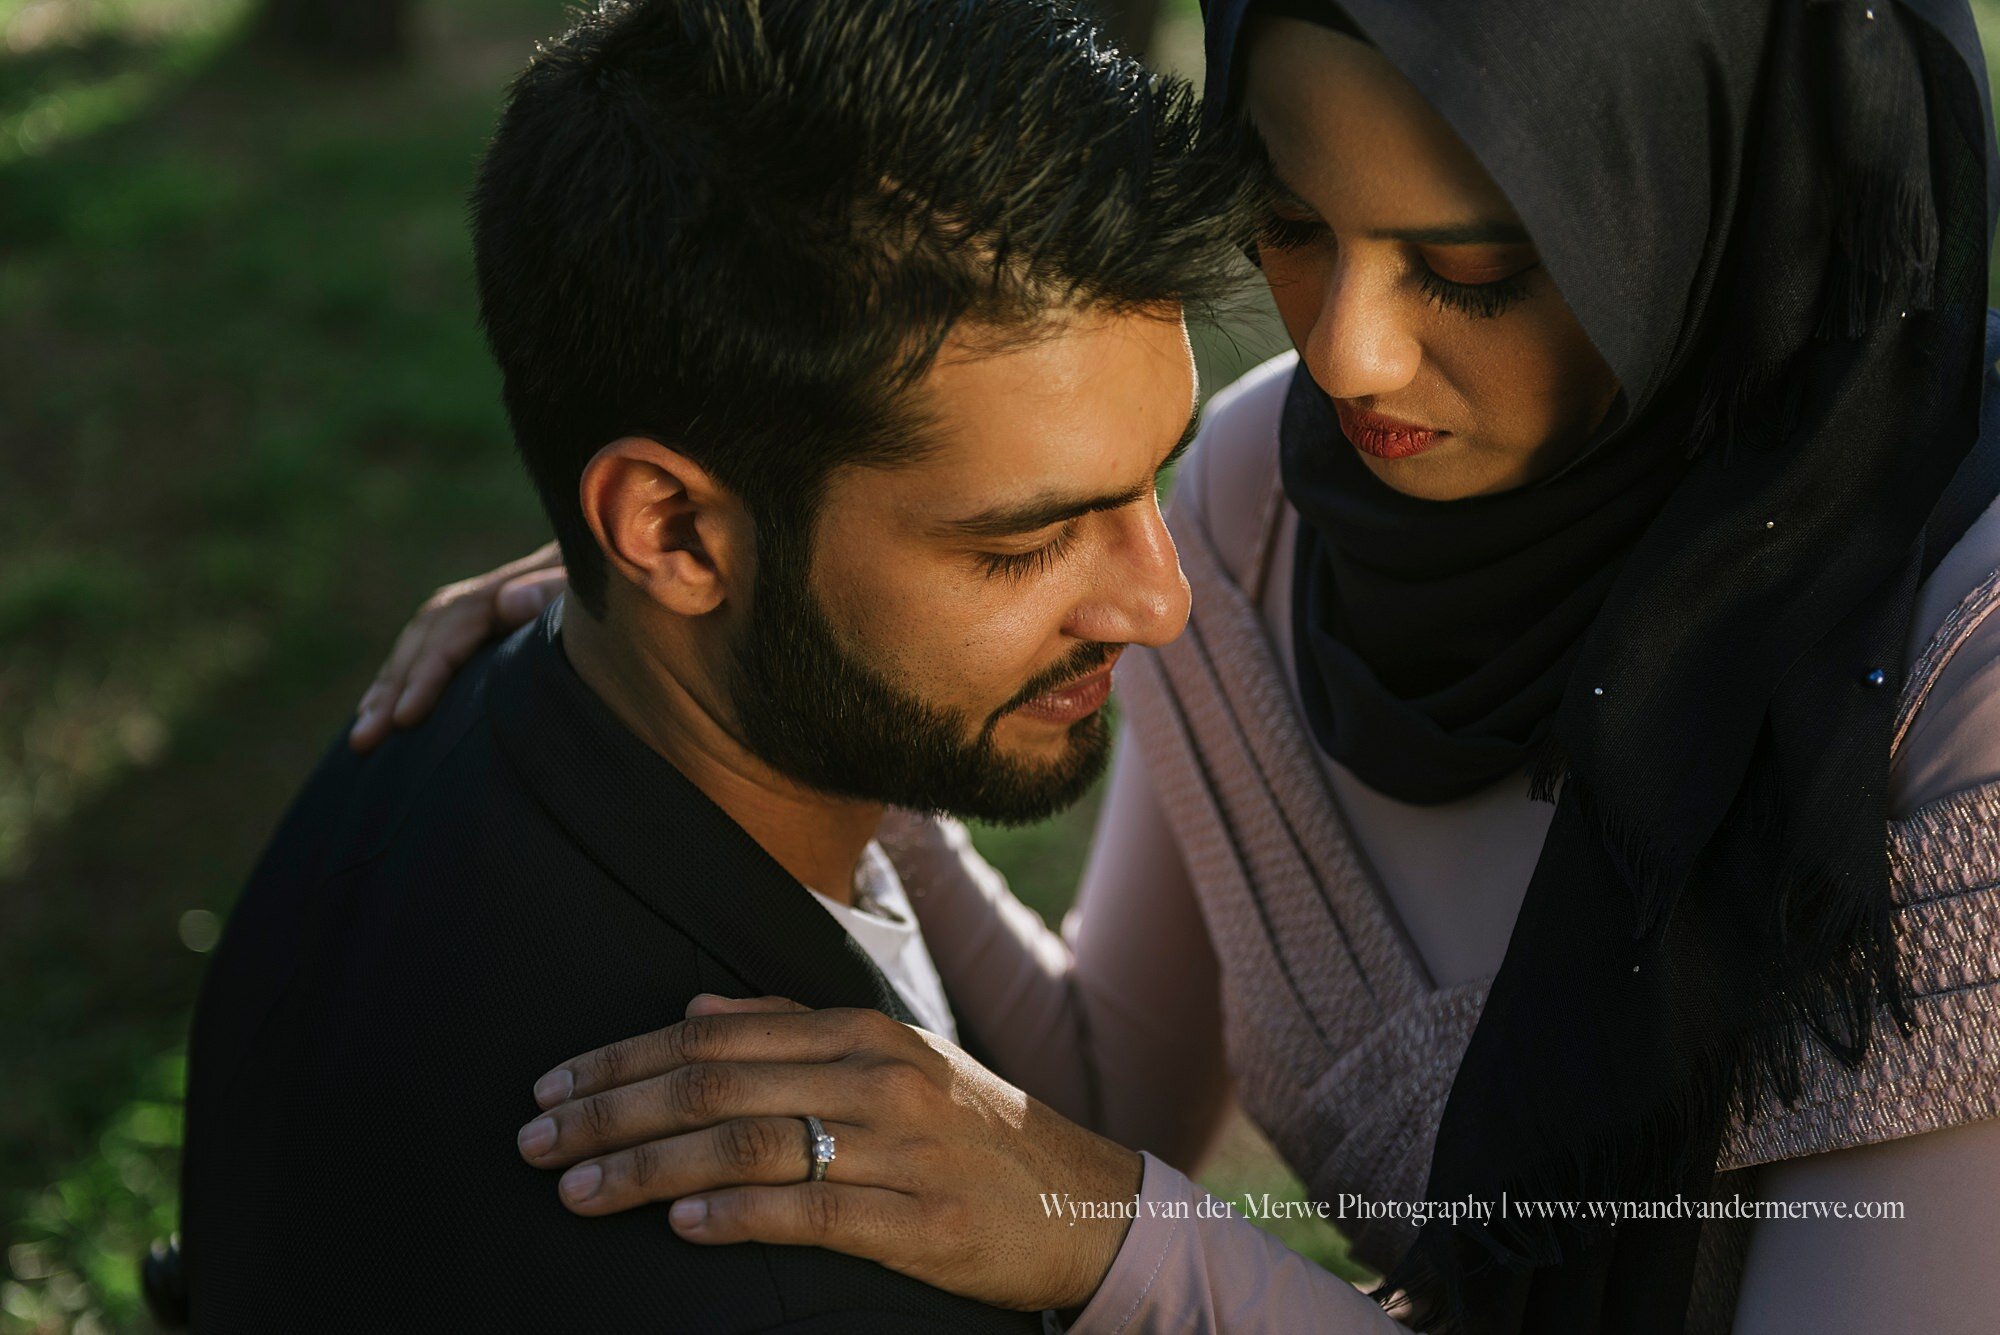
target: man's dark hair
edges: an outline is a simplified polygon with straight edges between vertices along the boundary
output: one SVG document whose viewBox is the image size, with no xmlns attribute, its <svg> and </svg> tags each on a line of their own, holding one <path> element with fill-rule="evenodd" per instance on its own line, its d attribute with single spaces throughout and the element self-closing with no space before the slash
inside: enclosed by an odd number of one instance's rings
<svg viewBox="0 0 2000 1335">
<path fill-rule="evenodd" d="M 842 463 L 893 463 L 923 449 L 922 417 L 908 394 L 956 321 L 975 321 L 999 341 L 1032 336 L 1058 308 L 1138 310 L 1217 295 L 1235 281 L 1229 244 L 1240 206 L 1236 172 L 1199 140 L 1197 104 L 1188 87 L 1111 50 L 1092 24 L 1050 0 L 639 0 L 605 3 L 539 52 L 516 82 L 476 185 L 472 215 L 483 318 L 518 445 L 558 535 L 578 598 L 601 614 L 606 570 L 576 498 L 581 470 L 602 445 L 625 434 L 653 437 L 690 456 L 739 496 L 756 518 L 760 546 L 807 531 L 826 475 Z"/>
</svg>

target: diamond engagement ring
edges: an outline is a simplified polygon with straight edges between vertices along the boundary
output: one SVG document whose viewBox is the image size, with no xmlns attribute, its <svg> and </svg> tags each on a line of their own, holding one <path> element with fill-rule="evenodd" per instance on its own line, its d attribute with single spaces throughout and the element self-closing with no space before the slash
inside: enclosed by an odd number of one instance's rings
<svg viewBox="0 0 2000 1335">
<path fill-rule="evenodd" d="M 836 1142 L 834 1136 L 827 1132 L 820 1119 L 815 1116 L 808 1115 L 803 1118 L 807 1129 L 807 1150 L 810 1162 L 808 1182 L 818 1182 L 825 1179 L 828 1167 L 836 1158 Z"/>
</svg>

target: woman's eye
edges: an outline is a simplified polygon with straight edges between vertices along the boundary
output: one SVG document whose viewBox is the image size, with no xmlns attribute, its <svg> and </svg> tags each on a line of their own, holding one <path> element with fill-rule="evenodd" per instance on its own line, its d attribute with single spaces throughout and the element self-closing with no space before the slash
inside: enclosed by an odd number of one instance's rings
<svg viewBox="0 0 2000 1335">
<path fill-rule="evenodd" d="M 1478 318 L 1495 318 L 1528 294 L 1527 275 L 1540 265 L 1532 264 L 1504 278 L 1480 283 L 1459 282 L 1443 277 L 1427 264 L 1419 260 L 1418 285 L 1425 298 L 1442 309 L 1450 309 Z"/>
<path fill-rule="evenodd" d="M 1016 579 L 1025 579 L 1033 575 L 1046 574 L 1054 568 L 1066 550 L 1072 533 L 1066 527 L 1050 542 L 1029 552 L 1005 554 L 997 553 L 979 553 L 978 559 L 989 576 L 1004 576 Z"/>
</svg>

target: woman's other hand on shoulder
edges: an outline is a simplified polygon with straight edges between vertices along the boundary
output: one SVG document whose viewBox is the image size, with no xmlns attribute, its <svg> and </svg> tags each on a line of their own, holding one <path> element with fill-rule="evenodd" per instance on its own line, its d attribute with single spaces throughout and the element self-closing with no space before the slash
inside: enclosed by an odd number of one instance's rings
<svg viewBox="0 0 2000 1335">
<path fill-rule="evenodd" d="M 364 754 L 380 744 L 393 730 L 415 726 L 432 710 L 453 674 L 490 638 L 534 619 L 565 589 L 567 575 L 554 542 L 483 575 L 442 587 L 425 600 L 397 638 L 392 651 L 361 698 L 349 737 L 351 747 Z"/>
</svg>

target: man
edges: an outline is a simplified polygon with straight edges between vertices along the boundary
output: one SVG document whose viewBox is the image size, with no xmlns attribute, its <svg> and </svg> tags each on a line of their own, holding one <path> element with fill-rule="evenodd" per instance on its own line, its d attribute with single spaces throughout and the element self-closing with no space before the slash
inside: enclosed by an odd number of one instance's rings
<svg viewBox="0 0 2000 1335">
<path fill-rule="evenodd" d="M 537 1076 L 568 1055 L 675 1020 L 698 992 L 786 995 L 810 1006 L 870 1006 L 952 1038 L 955 1021 L 873 832 L 887 803 L 1025 821 L 1076 798 L 1103 765 L 1108 671 L 1123 645 L 1164 643 L 1184 624 L 1188 595 L 1154 498 L 1155 477 L 1189 435 L 1195 389 L 1179 304 L 1223 284 L 1236 187 L 1198 162 L 1188 95 L 1103 50 L 1089 29 L 1033 1 L 643 0 L 602 9 L 542 52 L 517 83 L 478 182 L 473 220 L 482 309 L 518 446 L 550 515 L 573 585 L 564 604 L 467 668 L 427 722 L 364 758 L 334 747 L 293 806 L 238 908 L 206 982 L 192 1042 L 183 1231 L 191 1318 L 198 1329 L 1018 1330 L 1037 1319 L 960 1300 L 864 1261 L 800 1247 L 697 1248 L 675 1237 L 659 1207 L 588 1220 L 587 1191 L 565 1203 L 515 1146 Z M 801 1179 L 814 1168 L 804 1122 L 796 1121 Z"/>
</svg>

